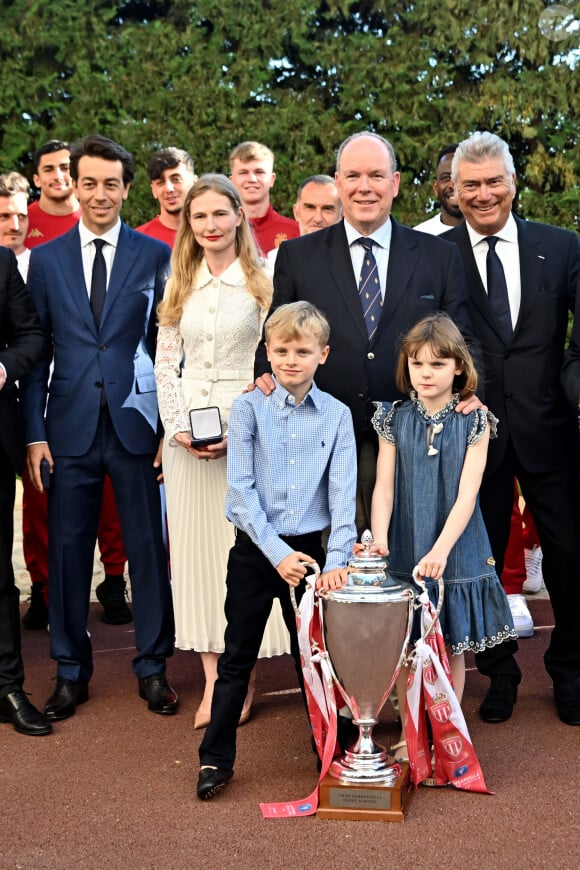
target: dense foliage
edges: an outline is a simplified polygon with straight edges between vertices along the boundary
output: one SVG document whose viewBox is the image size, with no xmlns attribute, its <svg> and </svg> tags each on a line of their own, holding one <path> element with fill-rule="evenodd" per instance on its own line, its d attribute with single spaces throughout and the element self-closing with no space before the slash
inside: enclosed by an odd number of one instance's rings
<svg viewBox="0 0 580 870">
<path fill-rule="evenodd" d="M 70 140 L 96 130 L 116 139 L 134 153 L 140 172 L 123 214 L 133 224 L 156 213 L 143 167 L 151 151 L 163 145 L 183 146 L 193 154 L 197 171 L 227 171 L 229 150 L 239 141 L 253 137 L 266 143 L 277 153 L 274 205 L 289 214 L 297 183 L 308 174 L 332 170 L 336 146 L 348 133 L 367 128 L 388 136 L 395 146 L 405 181 L 394 213 L 405 223 L 415 224 L 429 211 L 434 158 L 441 147 L 478 129 L 491 129 L 509 142 L 517 164 L 520 191 L 519 208 L 526 216 L 570 227 L 580 227 L 580 147 L 577 122 L 580 104 L 576 65 L 580 54 L 577 20 L 563 30 L 545 20 L 544 0 L 505 0 L 478 4 L 468 0 L 363 0 L 353 3 L 342 0 L 245 0 L 244 4 L 220 0 L 3 0 L 0 42 L 3 75 L 0 108 L 0 169 L 20 168 L 30 175 L 30 155 L 37 146 L 53 136 Z"/>
</svg>

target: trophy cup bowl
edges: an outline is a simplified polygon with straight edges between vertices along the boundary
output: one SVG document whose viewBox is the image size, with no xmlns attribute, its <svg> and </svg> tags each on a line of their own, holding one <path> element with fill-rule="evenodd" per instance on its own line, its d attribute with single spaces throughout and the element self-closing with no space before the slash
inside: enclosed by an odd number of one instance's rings
<svg viewBox="0 0 580 870">
<path fill-rule="evenodd" d="M 398 769 L 383 747 L 374 742 L 372 733 L 380 712 L 391 691 L 399 671 L 408 641 L 412 620 L 414 594 L 412 590 L 394 584 L 391 588 L 373 588 L 372 592 L 355 586 L 321 594 L 320 601 L 324 642 L 337 688 L 352 714 L 354 724 L 359 727 L 359 737 L 341 758 L 334 761 L 329 771 L 331 776 L 346 782 L 372 783 L 393 781 L 396 777 Z"/>
<path fill-rule="evenodd" d="M 413 620 L 414 602 L 419 593 L 419 587 L 388 575 L 385 558 L 369 553 L 373 535 L 367 531 L 362 536 L 364 551 L 349 562 L 349 584 L 339 590 L 322 590 L 318 595 L 323 642 L 337 689 L 352 713 L 353 721 L 359 730 L 358 740 L 334 761 L 320 787 L 319 817 L 327 818 L 402 821 L 413 793 L 408 762 L 397 762 L 373 739 L 373 731 L 382 708 L 391 691 L 405 658 Z"/>
</svg>

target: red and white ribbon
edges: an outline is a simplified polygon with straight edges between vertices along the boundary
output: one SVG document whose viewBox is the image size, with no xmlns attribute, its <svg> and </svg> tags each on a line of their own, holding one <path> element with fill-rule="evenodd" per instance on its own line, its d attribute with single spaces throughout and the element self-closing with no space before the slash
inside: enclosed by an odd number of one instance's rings
<svg viewBox="0 0 580 870">
<path fill-rule="evenodd" d="M 405 730 L 412 781 L 416 787 L 424 780 L 433 775 L 436 786 L 450 783 L 459 789 L 491 794 L 485 783 L 482 771 L 471 740 L 459 701 L 453 689 L 448 659 L 439 622 L 425 588 L 420 597 L 422 638 L 415 643 L 407 685 L 405 720 Z M 433 739 L 434 771 L 428 735 L 425 708 L 430 721 Z"/>
<path fill-rule="evenodd" d="M 300 800 L 275 803 L 259 803 L 263 818 L 285 818 L 312 815 L 317 812 L 319 801 L 319 784 L 326 775 L 334 757 L 338 750 L 337 743 L 337 711 L 333 679 L 327 653 L 323 650 L 322 637 L 322 630 L 318 608 L 315 601 L 315 584 L 318 573 L 307 577 L 307 588 L 302 598 L 297 614 L 297 628 L 307 702 L 314 740 L 322 763 L 319 779 L 315 789 L 311 794 Z"/>
</svg>

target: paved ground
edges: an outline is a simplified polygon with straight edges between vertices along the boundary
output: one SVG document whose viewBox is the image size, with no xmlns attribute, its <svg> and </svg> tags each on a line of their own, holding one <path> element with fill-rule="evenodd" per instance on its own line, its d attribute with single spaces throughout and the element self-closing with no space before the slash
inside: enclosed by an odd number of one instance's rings
<svg viewBox="0 0 580 870">
<path fill-rule="evenodd" d="M 536 626 L 535 637 L 521 641 L 519 659 L 524 675 L 514 716 L 506 724 L 491 726 L 480 721 L 477 712 L 486 682 L 470 665 L 463 708 L 492 796 L 473 795 L 450 790 L 418 790 L 404 824 L 328 821 L 311 818 L 265 821 L 260 817 L 259 802 L 302 798 L 315 787 L 316 773 L 308 732 L 289 657 L 260 661 L 252 720 L 239 731 L 236 774 L 226 791 L 213 802 L 199 803 L 194 794 L 200 733 L 193 730 L 193 716 L 201 694 L 201 670 L 197 655 L 179 651 L 169 663 L 169 674 L 182 700 L 177 717 L 153 716 L 138 697 L 130 665 L 134 639 L 131 626 L 111 627 L 100 622 L 98 605 L 92 604 L 89 622 L 96 664 L 90 699 L 73 718 L 57 725 L 51 737 L 33 739 L 16 734 L 9 725 L 0 725 L 0 870 L 102 870 L 206 870 L 285 870 L 289 868 L 380 868 L 401 870 L 539 868 L 575 870 L 580 866 L 580 729 L 563 725 L 555 715 L 550 681 L 541 663 L 553 617 L 547 599 L 535 597 L 530 603 Z M 48 632 L 23 632 L 28 691 L 39 706 L 50 692 L 54 666 L 49 657 Z M 397 729 L 392 712 L 384 710 L 377 736 L 387 742 L 396 739 Z"/>
</svg>

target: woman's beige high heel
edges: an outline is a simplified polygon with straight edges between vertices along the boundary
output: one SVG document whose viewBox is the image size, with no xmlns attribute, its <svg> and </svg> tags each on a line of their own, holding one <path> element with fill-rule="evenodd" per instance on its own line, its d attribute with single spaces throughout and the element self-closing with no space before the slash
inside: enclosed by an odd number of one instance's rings
<svg viewBox="0 0 580 870">
<path fill-rule="evenodd" d="M 255 666 L 250 676 L 247 694 L 244 703 L 241 715 L 239 721 L 240 726 L 248 722 L 251 717 L 251 708 L 254 694 L 256 678 L 256 669 Z"/>
</svg>

